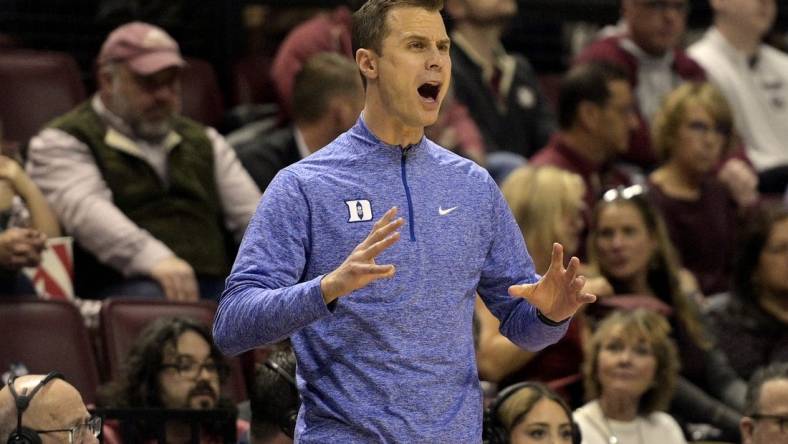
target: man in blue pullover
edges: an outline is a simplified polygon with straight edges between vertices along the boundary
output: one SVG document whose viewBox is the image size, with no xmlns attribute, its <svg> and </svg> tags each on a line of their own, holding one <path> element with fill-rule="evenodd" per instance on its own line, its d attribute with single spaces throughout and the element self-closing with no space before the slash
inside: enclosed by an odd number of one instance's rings
<svg viewBox="0 0 788 444">
<path fill-rule="evenodd" d="M 366 85 L 365 109 L 355 126 L 316 153 L 282 170 L 269 186 L 247 230 L 215 318 L 214 339 L 222 351 L 233 354 L 290 337 L 297 357 L 297 383 L 302 399 L 296 430 L 296 443 L 481 443 L 482 405 L 472 337 L 472 319 L 476 291 L 501 322 L 501 332 L 525 349 L 537 350 L 557 341 L 565 332 L 568 320 L 580 306 L 596 298 L 581 291 L 585 279 L 577 275 L 578 259 L 572 258 L 564 269 L 562 246 L 555 244 L 550 269 L 541 279 L 535 272 L 521 234 L 497 186 L 483 169 L 424 138 L 424 127 L 435 122 L 450 81 L 449 41 L 440 13 L 442 0 L 370 0 L 354 15 L 353 32 L 356 60 Z"/>
</svg>

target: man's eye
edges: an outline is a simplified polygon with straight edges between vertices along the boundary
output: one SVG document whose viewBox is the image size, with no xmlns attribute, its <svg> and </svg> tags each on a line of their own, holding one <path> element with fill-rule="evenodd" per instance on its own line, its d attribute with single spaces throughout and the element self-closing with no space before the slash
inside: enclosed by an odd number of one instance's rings
<svg viewBox="0 0 788 444">
<path fill-rule="evenodd" d="M 425 45 L 421 42 L 411 42 L 409 46 L 414 49 L 422 49 L 424 46 Z"/>
</svg>

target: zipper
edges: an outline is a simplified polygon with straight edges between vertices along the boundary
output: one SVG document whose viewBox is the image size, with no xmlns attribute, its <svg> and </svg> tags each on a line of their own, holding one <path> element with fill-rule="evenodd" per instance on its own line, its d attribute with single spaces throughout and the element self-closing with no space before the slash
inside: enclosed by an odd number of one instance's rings
<svg viewBox="0 0 788 444">
<path fill-rule="evenodd" d="M 401 175 L 406 195 L 408 206 L 409 223 L 410 239 L 412 242 L 415 241 L 415 230 L 413 212 L 413 206 L 410 191 L 407 180 L 406 163 L 408 153 L 412 146 L 407 147 L 402 149 L 401 164 Z"/>
</svg>

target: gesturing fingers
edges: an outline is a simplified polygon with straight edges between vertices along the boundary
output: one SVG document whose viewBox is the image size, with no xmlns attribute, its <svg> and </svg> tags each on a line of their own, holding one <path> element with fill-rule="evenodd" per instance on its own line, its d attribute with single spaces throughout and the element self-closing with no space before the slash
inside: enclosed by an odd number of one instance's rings
<svg viewBox="0 0 788 444">
<path fill-rule="evenodd" d="M 559 271 L 563 270 L 563 246 L 559 243 L 555 242 L 557 243 L 553 243 L 552 251 L 551 256 L 551 262 L 549 268 L 554 270 Z"/>
</svg>

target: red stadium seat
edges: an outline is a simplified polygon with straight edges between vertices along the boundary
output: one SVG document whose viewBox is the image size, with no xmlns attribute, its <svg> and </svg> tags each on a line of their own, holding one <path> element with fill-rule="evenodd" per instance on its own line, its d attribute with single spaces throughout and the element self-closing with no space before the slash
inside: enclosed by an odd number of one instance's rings
<svg viewBox="0 0 788 444">
<path fill-rule="evenodd" d="M 100 316 L 100 331 L 110 376 L 112 378 L 118 377 L 121 372 L 121 365 L 139 334 L 147 324 L 161 317 L 180 316 L 190 317 L 210 327 L 217 307 L 216 302 L 207 300 L 194 302 L 176 302 L 158 299 L 120 298 L 110 298 L 103 301 Z M 247 398 L 244 376 L 239 358 L 226 358 L 231 367 L 231 374 L 227 385 L 223 389 L 236 401 L 241 401 Z"/>
<path fill-rule="evenodd" d="M 87 405 L 95 402 L 96 388 L 99 382 L 98 368 L 87 329 L 79 310 L 71 302 L 30 298 L 0 298 L 0 368 L 4 372 L 12 363 L 23 363 L 31 374 L 44 374 L 55 370 L 62 373 L 70 383 L 78 389 Z"/>
<path fill-rule="evenodd" d="M 2 122 L 2 138 L 23 146 L 48 121 L 68 111 L 85 99 L 85 92 L 77 62 L 67 53 L 27 50 L 5 50 L 0 52 L 0 122 Z"/>
</svg>

